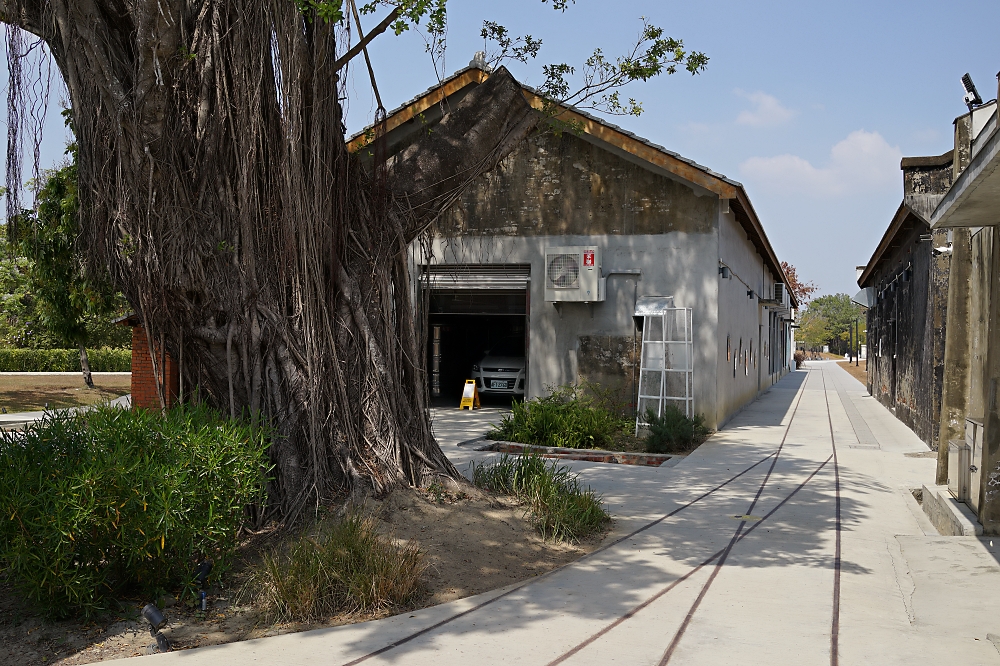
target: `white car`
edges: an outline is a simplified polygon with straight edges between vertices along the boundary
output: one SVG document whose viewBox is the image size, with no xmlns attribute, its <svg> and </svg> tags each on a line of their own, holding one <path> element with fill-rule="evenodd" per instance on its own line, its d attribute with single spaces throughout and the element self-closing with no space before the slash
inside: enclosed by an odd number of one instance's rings
<svg viewBox="0 0 1000 666">
<path fill-rule="evenodd" d="M 472 378 L 476 380 L 477 388 L 481 395 L 504 395 L 523 398 L 525 393 L 526 375 L 526 360 L 524 356 L 511 355 L 511 350 L 502 345 L 497 345 L 491 350 L 487 351 L 485 356 L 476 364 L 472 366 Z"/>
</svg>

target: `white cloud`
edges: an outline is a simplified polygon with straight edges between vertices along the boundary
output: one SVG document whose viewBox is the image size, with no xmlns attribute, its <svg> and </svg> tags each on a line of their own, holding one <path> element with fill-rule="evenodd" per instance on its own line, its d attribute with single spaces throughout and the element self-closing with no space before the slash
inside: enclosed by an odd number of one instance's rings
<svg viewBox="0 0 1000 666">
<path fill-rule="evenodd" d="M 796 155 L 786 154 L 770 157 L 753 157 L 740 164 L 740 171 L 747 182 L 772 189 L 818 197 L 833 197 L 881 190 L 900 182 L 899 164 L 902 154 L 899 147 L 890 146 L 879 133 L 857 130 L 831 148 L 829 163 L 822 167 L 815 166 L 805 159 Z"/>
<path fill-rule="evenodd" d="M 737 117 L 737 124 L 755 127 L 771 127 L 783 124 L 794 118 L 797 112 L 782 105 L 778 99 L 761 91 L 746 94 L 738 89 L 735 93 L 751 101 L 753 108 L 748 110 L 743 110 Z"/>
</svg>

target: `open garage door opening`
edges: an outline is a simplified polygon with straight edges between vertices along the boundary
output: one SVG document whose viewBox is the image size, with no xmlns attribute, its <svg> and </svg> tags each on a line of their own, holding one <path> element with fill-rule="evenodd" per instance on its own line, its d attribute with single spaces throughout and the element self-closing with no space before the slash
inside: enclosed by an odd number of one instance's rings
<svg viewBox="0 0 1000 666">
<path fill-rule="evenodd" d="M 483 405 L 508 406 L 513 399 L 523 399 L 526 393 L 528 370 L 528 286 L 530 267 L 526 265 L 447 265 L 430 267 L 430 275 L 421 283 L 430 287 L 428 319 L 428 372 L 432 405 L 458 407 L 466 379 L 475 379 Z"/>
</svg>

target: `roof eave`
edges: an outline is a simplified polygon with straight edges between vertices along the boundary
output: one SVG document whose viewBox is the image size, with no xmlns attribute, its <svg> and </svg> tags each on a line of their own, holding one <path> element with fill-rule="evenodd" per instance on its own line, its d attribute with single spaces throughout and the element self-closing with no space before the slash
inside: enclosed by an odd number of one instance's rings
<svg viewBox="0 0 1000 666">
<path fill-rule="evenodd" d="M 738 203 L 751 227 L 747 231 L 752 233 L 756 240 L 754 244 L 759 252 L 781 283 L 788 285 L 789 281 L 774 251 L 744 188 L 741 186 L 736 189 L 734 200 Z M 795 295 L 789 290 L 793 308 L 798 309 L 800 306 Z"/>
<path fill-rule="evenodd" d="M 929 222 L 904 202 L 898 208 L 884 234 L 868 262 L 864 271 L 858 280 L 858 285 L 863 288 L 894 241 L 908 218 L 912 216 L 929 227 Z"/>
</svg>

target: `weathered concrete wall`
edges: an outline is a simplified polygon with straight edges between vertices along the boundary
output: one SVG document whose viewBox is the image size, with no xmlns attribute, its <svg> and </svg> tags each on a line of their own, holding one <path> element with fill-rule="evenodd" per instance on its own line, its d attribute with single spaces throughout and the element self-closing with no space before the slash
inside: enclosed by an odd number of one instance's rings
<svg viewBox="0 0 1000 666">
<path fill-rule="evenodd" d="M 969 414 L 970 386 L 972 362 L 970 355 L 972 340 L 972 329 L 971 310 L 973 306 L 972 263 L 973 247 L 970 230 L 960 228 L 952 231 L 952 260 L 950 266 L 945 352 L 945 363 L 942 392 L 936 481 L 939 485 L 947 484 L 948 462 L 947 444 L 950 440 L 964 438 L 964 419 Z M 958 178 L 968 165 L 971 155 L 972 121 L 971 113 L 955 119 L 954 128 L 954 147 L 952 155 L 952 183 Z"/>
<path fill-rule="evenodd" d="M 948 290 L 946 312 L 946 331 L 939 433 L 937 441 L 939 451 L 936 474 L 936 484 L 947 485 L 947 442 L 964 438 L 965 420 L 968 408 L 970 368 L 970 325 L 972 250 L 971 236 L 968 229 L 959 228 L 952 231 L 952 257 L 949 263 Z"/>
<path fill-rule="evenodd" d="M 659 235 L 485 237 L 471 236 L 433 239 L 434 263 L 514 263 L 531 265 L 529 308 L 528 398 L 548 394 L 547 388 L 599 377 L 610 384 L 615 369 L 622 372 L 616 382 L 631 382 L 633 369 L 627 361 L 627 343 L 636 333 L 633 317 L 636 299 L 642 296 L 673 296 L 677 307 L 692 307 L 694 325 L 694 402 L 696 412 L 703 413 L 710 427 L 716 427 L 716 375 L 718 272 L 718 242 L 715 234 L 672 233 Z M 544 251 L 547 246 L 595 245 L 601 248 L 603 269 L 641 270 L 641 279 L 614 275 L 607 280 L 606 300 L 600 304 L 563 303 L 558 306 L 544 300 Z"/>
<path fill-rule="evenodd" d="M 926 220 L 930 219 L 932 213 L 953 182 L 952 150 L 944 155 L 934 158 L 903 158 L 901 165 L 903 173 L 904 203 Z"/>
<path fill-rule="evenodd" d="M 627 404 L 634 403 L 640 366 L 641 336 L 637 331 L 634 335 L 580 335 L 578 339 L 579 348 L 577 355 L 579 380 L 600 387 L 609 392 L 617 399 Z"/>
<path fill-rule="evenodd" d="M 994 246 L 994 230 L 990 228 L 981 228 L 971 235 L 971 257 L 969 327 L 969 396 L 966 417 L 982 418 L 986 412 L 988 381 L 986 374 L 987 355 L 989 340 L 991 301 L 991 275 Z"/>
<path fill-rule="evenodd" d="M 980 511 L 979 517 L 986 534 L 995 535 L 1000 534 L 1000 401 L 997 396 L 1000 377 L 1000 326 L 989 324 L 1000 320 L 1000 294 L 994 293 L 993 289 L 1000 277 L 1000 235 L 991 228 L 985 228 L 973 237 L 982 236 L 980 244 L 983 254 L 977 263 L 975 254 L 977 246 L 974 242 L 973 286 L 982 279 L 982 291 L 978 299 L 974 292 L 971 301 L 970 321 L 980 330 L 981 349 L 985 347 L 985 362 L 979 371 L 975 358 L 970 373 L 970 411 L 982 408 L 985 422 L 983 456 L 981 464 L 982 480 Z M 974 329 L 972 337 L 975 346 L 977 334 Z M 984 256 L 987 246 L 990 250 L 989 256 Z"/>
<path fill-rule="evenodd" d="M 933 378 L 930 418 L 931 428 L 927 442 L 933 450 L 938 442 L 936 438 L 940 425 L 943 384 L 945 369 L 945 348 L 947 332 L 947 316 L 950 270 L 952 255 L 948 253 L 935 254 L 931 251 L 929 259 L 930 263 L 928 289 L 928 314 L 925 323 L 925 334 L 931 341 L 930 360 Z M 948 233 L 945 229 L 932 232 L 932 240 L 929 244 L 932 248 L 946 246 Z"/>
<path fill-rule="evenodd" d="M 958 178 L 968 165 L 971 158 L 972 126 L 972 114 L 966 114 L 956 119 L 954 123 L 954 148 L 952 168 L 953 170 L 953 183 Z"/>
<path fill-rule="evenodd" d="M 947 257 L 933 257 L 932 242 L 920 242 L 920 236 L 929 232 L 927 225 L 912 216 L 910 227 L 898 234 L 895 247 L 888 252 L 867 284 L 874 287 L 878 296 L 877 306 L 869 310 L 868 321 L 869 356 L 868 367 L 872 394 L 929 445 L 935 445 L 938 432 L 944 364 L 948 270 Z M 910 277 L 907 282 L 902 276 L 908 269 Z"/>
<path fill-rule="evenodd" d="M 584 137 L 565 132 L 560 136 L 536 134 L 475 186 L 467 190 L 459 201 L 437 225 L 437 231 L 444 236 L 462 236 L 470 234 L 521 236 L 568 235 L 651 235 L 672 233 L 715 234 L 718 200 L 704 191 L 697 192 L 688 184 L 653 172 L 625 153 L 613 153 L 608 146 L 597 146 Z"/>
</svg>

